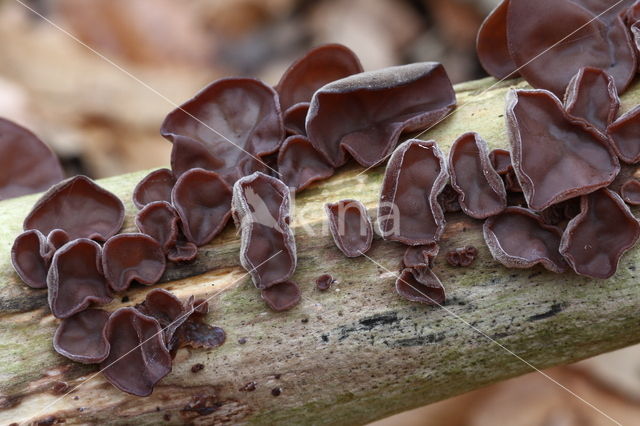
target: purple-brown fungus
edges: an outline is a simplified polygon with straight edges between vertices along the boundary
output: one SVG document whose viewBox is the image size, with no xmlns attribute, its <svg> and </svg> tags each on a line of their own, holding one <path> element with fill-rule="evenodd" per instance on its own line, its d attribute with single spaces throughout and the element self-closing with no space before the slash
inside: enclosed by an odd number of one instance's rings
<svg viewBox="0 0 640 426">
<path fill-rule="evenodd" d="M 139 211 L 135 218 L 136 225 L 139 231 L 155 239 L 162 247 L 166 252 L 175 245 L 178 238 L 180 221 L 178 214 L 170 203 L 163 201 L 156 201 L 148 204 Z"/>
<path fill-rule="evenodd" d="M 75 314 L 68 318 L 62 320 L 55 333 L 53 340 L 54 349 L 60 354 L 74 361 L 87 364 L 98 363 L 102 362 L 109 354 L 110 346 L 105 334 L 105 327 L 110 315 L 108 312 L 100 309 L 88 309 Z"/>
<path fill-rule="evenodd" d="M 368 167 L 380 164 L 388 157 L 397 145 L 401 133 L 430 127 L 444 118 L 456 105 L 455 93 L 444 68 L 440 63 L 424 62 L 356 74 L 323 86 L 313 96 L 307 117 L 306 126 L 307 134 L 311 142 L 318 151 L 322 152 L 334 167 L 342 166 L 347 160 L 347 153 L 363 166 Z"/>
<path fill-rule="evenodd" d="M 511 155 L 508 150 L 497 148 L 499 149 L 493 149 L 489 154 L 489 158 L 494 169 L 500 176 L 506 175 L 509 171 L 513 169 L 511 161 Z"/>
<path fill-rule="evenodd" d="M 316 181 L 327 179 L 334 174 L 334 169 L 314 147 L 306 137 L 302 136 L 291 136 L 285 140 L 278 154 L 277 163 L 281 180 L 293 191 L 300 191 Z"/>
<path fill-rule="evenodd" d="M 256 287 L 263 290 L 275 284 L 289 280 L 295 270 L 297 258 L 294 236 L 289 227 L 290 217 L 290 195 L 289 190 L 283 182 L 260 172 L 256 172 L 237 181 L 233 188 L 233 217 L 241 235 L 240 263 L 249 272 Z"/>
<path fill-rule="evenodd" d="M 279 96 L 281 108 L 285 111 L 297 104 L 304 102 L 309 102 L 316 91 L 326 84 L 363 71 L 362 65 L 354 52 L 345 46 L 338 44 L 326 44 L 310 50 L 301 58 L 294 62 L 284 73 L 276 87 Z"/>
<path fill-rule="evenodd" d="M 438 255 L 440 247 L 438 243 L 432 243 L 427 245 L 417 246 L 409 246 L 405 251 L 403 258 L 403 264 L 405 268 L 432 267 L 434 259 Z"/>
<path fill-rule="evenodd" d="M 484 69 L 491 75 L 499 79 L 514 78 L 518 76 L 517 67 L 511 58 L 507 37 L 507 13 L 509 0 L 503 0 L 487 17 L 482 24 L 477 35 L 476 46 L 477 55 L 480 62 Z"/>
<path fill-rule="evenodd" d="M 194 299 L 192 297 L 184 303 L 171 293 L 163 289 L 155 289 L 146 294 L 144 302 L 134 307 L 145 315 L 155 318 L 161 326 L 167 348 L 170 350 L 176 346 L 175 335 L 177 329 L 185 323 L 194 312 Z"/>
<path fill-rule="evenodd" d="M 318 276 L 315 283 L 318 290 L 323 291 L 327 291 L 335 281 L 335 279 L 329 274 L 323 274 L 319 276 Z"/>
<path fill-rule="evenodd" d="M 623 254 L 635 244 L 640 236 L 640 225 L 621 198 L 613 192 L 607 189 L 602 189 L 581 198 L 581 212 L 569 222 L 562 237 L 560 251 L 574 271 L 578 274 L 594 278 L 609 278 L 616 272 L 619 261 Z"/>
<path fill-rule="evenodd" d="M 489 218 L 484 222 L 483 231 L 485 241 L 493 257 L 503 265 L 510 268 L 529 268 L 539 263 L 552 272 L 561 273 L 565 271 L 567 266 L 559 250 L 562 232 L 560 228 L 543 223 L 541 216 L 521 207 L 509 207 L 500 214 Z"/>
<path fill-rule="evenodd" d="M 605 134 L 607 128 L 614 120 L 617 114 L 620 104 L 616 87 L 615 82 L 612 77 L 600 69 L 589 67 L 581 69 L 573 78 L 567 88 L 564 101 L 565 108 L 569 115 L 577 118 L 581 118 Z"/>
<path fill-rule="evenodd" d="M 378 211 L 378 222 L 383 238 L 400 242 L 409 245 L 425 245 L 438 241 L 445 227 L 445 220 L 443 210 L 438 200 L 439 194 L 443 191 L 448 179 L 446 161 L 435 141 L 409 140 L 400 145 L 394 152 L 390 159 L 385 172 Z"/>
<path fill-rule="evenodd" d="M 165 254 L 161 246 L 153 237 L 140 233 L 126 233 L 113 236 L 105 243 L 102 254 L 103 271 L 109 285 L 114 292 L 121 292 L 127 290 L 134 281 L 141 284 L 148 285 L 155 284 L 161 277 L 165 270 L 166 263 Z"/>
<path fill-rule="evenodd" d="M 147 396 L 151 394 L 156 383 L 171 371 L 172 359 L 164 341 L 160 326 L 157 320 L 141 313 L 136 309 L 129 307 L 119 309 L 112 313 L 105 328 L 105 335 L 110 345 L 110 351 L 108 357 L 101 362 L 100 368 L 107 380 L 120 390 L 138 396 Z"/>
<path fill-rule="evenodd" d="M 620 159 L 626 163 L 633 164 L 640 162 L 640 139 L 638 135 L 640 134 L 640 106 L 638 106 L 621 116 L 607 128 L 607 132 L 613 144 L 613 148 Z"/>
<path fill-rule="evenodd" d="M 634 179 L 630 179 L 623 184 L 620 189 L 620 194 L 622 198 L 627 204 L 637 206 L 635 205 L 640 205 L 640 181 Z"/>
<path fill-rule="evenodd" d="M 302 102 L 292 106 L 283 112 L 283 121 L 286 132 L 290 135 L 295 135 L 306 136 L 306 118 L 310 104 L 309 102 Z"/>
<path fill-rule="evenodd" d="M 56 318 L 67 318 L 89 307 L 90 303 L 105 304 L 113 299 L 107 282 L 102 272 L 101 255 L 102 250 L 99 244 L 92 240 L 83 238 L 71 241 L 58 250 L 53 257 L 47 278 L 49 307 Z"/>
<path fill-rule="evenodd" d="M 182 222 L 182 229 L 187 239 L 198 246 L 205 245 L 223 230 L 231 215 L 231 200 L 232 196 L 231 189 L 228 185 L 217 173 L 201 169 L 192 169 L 179 177 L 172 191 L 172 202 Z"/>
<path fill-rule="evenodd" d="M 440 195 L 438 196 L 438 200 L 442 207 L 445 213 L 455 213 L 461 211 L 461 207 L 459 201 L 459 195 L 456 191 L 450 184 L 446 184 Z"/>
<path fill-rule="evenodd" d="M 455 267 L 467 267 L 471 265 L 475 260 L 478 253 L 477 249 L 473 246 L 464 246 L 466 247 L 457 248 L 446 253 L 446 257 L 448 264 Z"/>
<path fill-rule="evenodd" d="M 288 310 L 296 306 L 299 302 L 301 298 L 301 293 L 298 285 L 292 281 L 285 281 L 273 285 L 267 288 L 261 290 L 261 297 L 271 309 L 277 312 L 280 312 Z"/>
<path fill-rule="evenodd" d="M 553 204 L 608 186 L 620 171 L 620 164 L 603 135 L 580 119 L 575 119 L 568 115 L 556 97 L 549 92 L 541 90 L 511 90 L 507 98 L 507 119 L 509 139 L 512 149 L 513 166 L 529 206 L 532 210 L 541 211 Z"/>
<path fill-rule="evenodd" d="M 48 146 L 43 143 L 38 137 L 25 128 L 11 121 L 0 118 L 0 200 L 43 191 L 64 179 L 64 174 L 58 159 Z"/>
<path fill-rule="evenodd" d="M 347 199 L 332 203 L 325 204 L 325 210 L 329 220 L 329 228 L 336 245 L 345 256 L 350 257 L 357 257 L 362 255 L 370 249 L 373 239 L 373 227 L 365 206 L 359 201 L 351 199 Z"/>
<path fill-rule="evenodd" d="M 171 192 L 176 180 L 171 170 L 167 169 L 159 169 L 150 173 L 141 180 L 134 189 L 132 198 L 135 206 L 141 209 L 148 204 L 153 202 L 160 201 L 171 202 Z"/>
<path fill-rule="evenodd" d="M 175 146 L 172 155 L 172 170 L 176 177 L 188 169 L 199 167 L 217 172 L 230 184 L 239 177 L 246 174 L 245 163 L 255 161 L 256 158 L 277 152 L 285 134 L 278 97 L 275 90 L 256 79 L 244 78 L 224 78 L 216 81 L 203 89 L 190 100 L 168 114 L 161 127 L 161 134 L 174 143 L 180 140 L 187 143 L 187 147 L 196 148 L 199 143 L 200 148 L 207 152 L 212 160 L 207 167 L 197 163 L 202 160 L 188 150 L 177 151 Z M 174 166 L 178 161 L 183 163 L 178 171 Z M 193 160 L 193 164 L 189 164 L 188 156 Z"/>
<path fill-rule="evenodd" d="M 422 303 L 428 305 L 442 305 L 445 301 L 445 291 L 443 286 L 439 279 L 429 267 L 422 266 L 415 268 L 404 268 L 396 280 L 396 290 L 398 294 L 407 300 Z"/>
<path fill-rule="evenodd" d="M 45 236 L 39 230 L 29 230 L 20 234 L 14 241 L 11 252 L 12 262 L 14 268 L 20 277 L 29 287 L 40 289 L 48 287 L 46 281 L 49 264 L 47 260 L 47 256 L 49 252 L 49 245 Z"/>
<path fill-rule="evenodd" d="M 68 235 L 69 239 L 87 238 L 99 241 L 105 241 L 121 229 L 124 219 L 124 206 L 120 199 L 110 192 L 102 188 L 86 176 L 77 176 L 66 180 L 52 187 L 40 198 L 24 221 L 24 230 L 37 229 L 47 236 L 53 229 L 63 229 Z"/>
<path fill-rule="evenodd" d="M 484 219 L 499 213 L 506 208 L 507 202 L 506 191 L 502 180 L 491 164 L 487 143 L 476 133 L 466 133 L 458 138 L 454 143 L 449 154 L 449 169 L 452 187 L 459 193 L 459 203 L 464 213 L 471 217 L 478 219 Z"/>
</svg>

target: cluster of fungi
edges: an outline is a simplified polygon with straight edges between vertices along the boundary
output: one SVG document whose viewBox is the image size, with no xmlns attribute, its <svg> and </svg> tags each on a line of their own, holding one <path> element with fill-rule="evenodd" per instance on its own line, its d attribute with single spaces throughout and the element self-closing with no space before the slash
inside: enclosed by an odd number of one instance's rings
<svg viewBox="0 0 640 426">
<path fill-rule="evenodd" d="M 433 140 L 400 140 L 403 134 L 428 129 L 446 118 L 456 107 L 456 95 L 442 64 L 426 62 L 364 72 L 356 55 L 341 44 L 319 46 L 291 65 L 274 88 L 252 78 L 227 78 L 215 81 L 168 115 L 161 126 L 161 134 L 172 143 L 171 168 L 152 171 L 134 188 L 137 233 L 121 233 L 125 211 L 121 200 L 82 175 L 64 181 L 55 156 L 31 132 L 5 120 L 0 121 L 0 138 L 11 161 L 3 160 L 2 166 L 11 173 L 0 189 L 1 199 L 49 188 L 24 221 L 24 232 L 16 238 L 12 251 L 13 266 L 25 283 L 35 289 L 48 289 L 50 311 L 61 321 L 53 339 L 55 351 L 77 362 L 98 363 L 111 384 L 134 395 L 149 395 L 158 381 L 171 371 L 172 358 L 180 346 L 214 347 L 224 343 L 224 331 L 203 322 L 208 303 L 190 298 L 184 302 L 161 288 L 149 292 L 142 304 L 109 312 L 92 306 L 106 304 L 133 283 L 152 285 L 162 278 L 167 263 L 184 264 L 194 261 L 199 247 L 209 243 L 233 220 L 241 236 L 240 261 L 271 310 L 288 311 L 300 301 L 302 291 L 292 279 L 297 263 L 295 239 L 290 224 L 290 194 L 331 176 L 351 159 L 367 169 L 387 162 L 377 213 L 377 228 L 383 239 L 407 245 L 395 290 L 405 299 L 436 306 L 445 303 L 444 287 L 432 269 L 449 213 L 460 211 L 474 220 L 483 220 L 484 239 L 493 257 L 508 268 L 528 268 L 538 264 L 557 274 L 570 269 L 583 276 L 606 279 L 615 273 L 620 257 L 639 240 L 640 226 L 626 204 L 640 205 L 640 182 L 630 179 L 619 186 L 618 195 L 611 186 L 624 164 L 640 163 L 640 107 L 618 117 L 619 94 L 628 87 L 637 70 L 636 36 L 640 38 L 640 6 L 626 0 L 607 10 L 606 0 L 504 0 L 485 21 L 478 36 L 478 54 L 486 70 L 497 78 L 523 76 L 535 89 L 509 91 L 506 103 L 507 132 L 511 150 L 493 149 L 478 133 L 464 133 L 453 144 L 447 157 Z M 375 230 L 365 205 L 351 198 L 325 204 L 331 234 L 339 250 L 348 258 L 364 255 L 371 246 Z M 469 245 L 447 252 L 446 261 L 455 267 L 472 265 L 478 249 Z M 581 28 L 550 51 L 548 40 L 562 40 L 568 25 Z M 335 278 L 325 273 L 316 280 L 318 290 L 328 290 Z M 572 24 L 556 25 L 558 15 Z"/>
</svg>

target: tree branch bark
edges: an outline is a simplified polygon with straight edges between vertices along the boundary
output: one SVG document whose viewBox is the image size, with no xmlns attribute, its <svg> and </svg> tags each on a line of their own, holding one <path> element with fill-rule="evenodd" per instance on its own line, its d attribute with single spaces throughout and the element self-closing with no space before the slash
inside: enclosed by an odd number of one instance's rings
<svg viewBox="0 0 640 426">
<path fill-rule="evenodd" d="M 294 223 L 300 263 L 294 278 L 303 288 L 303 300 L 297 308 L 285 313 L 270 313 L 238 262 L 239 243 L 232 226 L 201 251 L 195 264 L 169 268 L 160 286 L 181 296 L 213 297 L 208 321 L 225 329 L 228 341 L 217 350 L 179 350 L 172 373 L 162 380 L 151 397 L 138 398 L 119 392 L 98 375 L 60 401 L 53 388 L 58 381 L 77 386 L 97 369 L 71 362 L 53 352 L 51 341 L 57 323 L 46 306 L 46 292 L 33 290 L 22 284 L 10 265 L 9 249 L 37 195 L 0 202 L 0 424 L 64 418 L 66 424 L 87 423 L 114 424 L 200 423 L 211 424 L 224 423 L 361 424 L 531 371 L 571 362 L 640 342 L 640 308 L 636 266 L 640 253 L 635 249 L 625 256 L 615 277 L 605 281 L 588 280 L 569 273 L 557 275 L 541 269 L 507 270 L 492 259 L 482 240 L 481 222 L 458 215 L 450 216 L 440 253 L 468 244 L 479 248 L 479 257 L 470 268 L 452 268 L 439 256 L 434 269 L 448 290 L 446 309 L 427 307 L 402 300 L 393 289 L 403 252 L 401 245 L 376 239 L 368 255 L 382 266 L 365 258 L 347 259 L 339 252 L 327 231 L 323 203 L 346 198 L 360 199 L 373 213 L 384 169 L 380 167 L 359 176 L 361 169 L 352 166 L 329 180 L 302 192 L 297 198 Z M 426 135 L 447 151 L 454 139 L 465 131 L 477 131 L 494 147 L 507 146 L 504 118 L 504 100 L 509 84 L 526 87 L 520 80 L 492 87 L 493 78 L 457 85 L 459 110 Z M 128 215 L 124 230 L 133 230 L 131 191 L 146 171 L 100 181 L 125 201 Z M 329 292 L 321 293 L 314 289 L 315 277 L 329 272 L 339 281 Z M 114 301 L 107 309 L 139 303 L 149 289 L 137 287 L 128 291 L 129 302 Z M 640 101 L 640 88 L 636 85 L 622 98 L 625 111 Z M 204 370 L 192 374 L 191 365 L 204 363 Z"/>
</svg>

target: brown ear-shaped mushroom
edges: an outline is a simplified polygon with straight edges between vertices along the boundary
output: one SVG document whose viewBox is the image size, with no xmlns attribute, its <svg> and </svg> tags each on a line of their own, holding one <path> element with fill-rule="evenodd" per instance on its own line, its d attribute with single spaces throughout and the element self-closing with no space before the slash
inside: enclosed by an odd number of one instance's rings
<svg viewBox="0 0 640 426">
<path fill-rule="evenodd" d="M 175 209 L 170 203 L 163 201 L 156 201 L 145 205 L 138 213 L 135 218 L 136 225 L 139 231 L 155 239 L 162 247 L 166 252 L 175 245 L 178 238 L 180 219 Z"/>
<path fill-rule="evenodd" d="M 497 148 L 499 149 L 494 149 L 489 153 L 489 157 L 492 165 L 496 172 L 497 173 L 502 176 L 507 174 L 511 170 L 513 169 L 511 161 L 511 156 L 510 151 L 503 149 Z"/>
<path fill-rule="evenodd" d="M 140 209 L 150 203 L 158 201 L 171 201 L 171 192 L 176 180 L 171 170 L 162 168 L 154 171 L 150 173 L 139 182 L 134 189 L 132 198 L 135 206 Z"/>
<path fill-rule="evenodd" d="M 126 233 L 113 236 L 105 243 L 102 254 L 103 271 L 109 285 L 114 292 L 121 292 L 127 290 L 133 281 L 146 285 L 153 285 L 161 278 L 166 266 L 165 254 L 161 246 L 154 238 L 142 233 Z"/>
<path fill-rule="evenodd" d="M 361 166 L 369 167 L 382 163 L 395 148 L 402 132 L 428 128 L 443 119 L 456 105 L 455 93 L 443 65 L 433 62 L 423 62 L 356 74 L 325 85 L 313 95 L 306 122 L 307 135 L 316 149 L 324 154 L 335 168 L 345 164 L 348 152 Z"/>
<path fill-rule="evenodd" d="M 422 303 L 428 305 L 442 305 L 446 299 L 444 287 L 438 278 L 429 267 L 420 266 L 415 268 L 404 268 L 396 280 L 396 290 L 398 294 L 407 300 Z"/>
<path fill-rule="evenodd" d="M 637 106 L 620 117 L 608 127 L 607 132 L 613 144 L 613 148 L 620 159 L 626 163 L 633 164 L 640 162 L 640 106 Z"/>
<path fill-rule="evenodd" d="M 63 320 L 58 327 L 53 338 L 53 345 L 56 352 L 74 361 L 87 364 L 100 363 L 109 355 L 110 346 L 105 334 L 105 327 L 110 315 L 110 313 L 100 309 L 87 309 Z"/>
<path fill-rule="evenodd" d="M 429 267 L 433 267 L 433 262 L 439 252 L 440 247 L 438 243 L 433 243 L 421 246 L 409 246 L 405 251 L 403 258 L 403 264 L 405 268 L 415 268 L 424 266 Z"/>
<path fill-rule="evenodd" d="M 487 143 L 476 133 L 465 133 L 454 142 L 449 155 L 449 169 L 452 187 L 459 193 L 459 203 L 464 213 L 473 218 L 482 219 L 500 213 L 507 205 L 507 196 L 503 181 L 493 167 L 489 155 Z"/>
<path fill-rule="evenodd" d="M 38 137 L 24 127 L 0 117 L 0 200 L 11 198 L 43 191 L 64 179 L 64 174 L 58 159 L 48 146 L 43 143 Z"/>
<path fill-rule="evenodd" d="M 589 67 L 584 67 L 571 80 L 565 94 L 564 104 L 567 112 L 572 116 L 578 118 L 582 118 L 602 132 L 606 132 L 607 127 L 615 120 L 620 104 L 614 79 L 605 72 L 600 69 Z"/>
<path fill-rule="evenodd" d="M 345 46 L 338 44 L 326 44 L 310 50 L 302 57 L 296 61 L 285 71 L 276 87 L 280 100 L 280 104 L 283 112 L 294 105 L 303 102 L 309 102 L 316 91 L 327 83 L 338 80 L 353 74 L 361 73 L 363 69 L 355 53 Z"/>
<path fill-rule="evenodd" d="M 620 194 L 622 198 L 627 204 L 637 206 L 635 205 L 640 205 L 640 181 L 634 179 L 630 179 L 623 184 L 620 189 Z"/>
<path fill-rule="evenodd" d="M 15 239 L 11 252 L 11 258 L 13 267 L 25 284 L 32 288 L 41 289 L 48 287 L 46 282 L 49 265 L 46 257 L 49 251 L 49 246 L 46 238 L 39 230 L 29 230 L 22 233 Z"/>
<path fill-rule="evenodd" d="M 350 257 L 357 257 L 362 255 L 370 249 L 373 239 L 373 227 L 370 218 L 364 205 L 359 201 L 351 199 L 347 199 L 332 203 L 325 204 L 325 211 L 329 220 L 329 228 L 336 245 L 345 256 Z"/>
<path fill-rule="evenodd" d="M 61 229 L 65 231 L 71 240 L 79 238 L 87 238 L 99 241 L 105 241 L 121 229 L 124 219 L 125 210 L 122 201 L 112 193 L 102 188 L 86 176 L 77 176 L 59 183 L 51 188 L 40 198 L 24 221 L 24 230 L 37 229 L 46 235 L 54 229 Z"/>
<path fill-rule="evenodd" d="M 394 152 L 388 163 L 383 181 L 378 211 L 378 221 L 380 230 L 384 239 L 396 241 L 409 245 L 425 245 L 438 241 L 445 227 L 444 213 L 438 199 L 448 180 L 446 161 L 435 141 L 409 140 L 400 145 Z"/>
<path fill-rule="evenodd" d="M 142 304 L 136 305 L 136 309 L 148 316 L 155 318 L 158 322 L 163 330 L 166 345 L 169 350 L 174 346 L 174 335 L 177 329 L 187 320 L 194 310 L 194 300 L 192 296 L 184 305 L 175 295 L 163 289 L 154 289 L 147 294 Z"/>
<path fill-rule="evenodd" d="M 179 238 L 175 245 L 170 248 L 167 254 L 167 259 L 172 262 L 183 263 L 194 261 L 197 256 L 198 252 L 198 247 L 194 243 L 180 239 Z"/>
<path fill-rule="evenodd" d="M 458 248 L 451 250 L 446 254 L 446 258 L 449 265 L 456 267 L 467 267 L 471 265 L 475 260 L 478 253 L 477 249 L 473 246 L 466 246 L 464 247 Z"/>
<path fill-rule="evenodd" d="M 278 171 L 283 182 L 294 191 L 299 191 L 305 188 L 315 181 L 326 179 L 334 174 L 334 169 L 314 147 L 306 137 L 302 136 L 291 136 L 285 140 L 278 154 Z"/>
<path fill-rule="evenodd" d="M 581 212 L 569 222 L 564 232 L 560 246 L 560 251 L 575 272 L 588 277 L 605 279 L 610 277 L 616 272 L 619 261 L 623 254 L 635 244 L 640 236 L 640 225 L 623 201 L 618 195 L 607 189 L 602 189 L 581 198 Z"/>
<path fill-rule="evenodd" d="M 278 96 L 275 90 L 256 79 L 246 78 L 226 78 L 215 81 L 200 91 L 196 96 L 168 114 L 161 126 L 161 134 L 174 143 L 177 135 L 202 143 L 210 152 L 219 164 L 215 169 L 210 169 L 224 176 L 239 165 L 248 156 L 260 157 L 277 152 L 285 135 Z M 172 165 L 172 169 L 177 178 L 180 174 Z"/>
<path fill-rule="evenodd" d="M 106 280 L 102 273 L 101 256 L 101 247 L 95 241 L 83 238 L 71 241 L 58 250 L 53 257 L 47 278 L 49 307 L 56 318 L 67 318 L 87 308 L 92 302 L 98 304 L 107 304 L 113 299 Z"/>
<path fill-rule="evenodd" d="M 172 360 L 169 352 L 165 345 L 161 329 L 157 320 L 143 314 L 131 307 L 125 307 L 117 310 L 111 314 L 105 329 L 105 334 L 110 346 L 109 356 L 101 362 L 100 368 L 107 380 L 120 390 L 138 396 L 147 396 L 151 394 L 156 383 L 170 372 Z"/>
<path fill-rule="evenodd" d="M 257 172 L 237 181 L 233 189 L 233 211 L 234 219 L 241 235 L 240 263 L 249 272 L 256 287 L 262 289 L 288 280 L 295 270 L 297 258 L 294 236 L 289 227 L 290 216 L 290 195 L 288 187 L 278 179 Z"/>
<path fill-rule="evenodd" d="M 460 212 L 461 208 L 458 199 L 459 195 L 453 188 L 450 184 L 446 184 L 444 188 L 438 197 L 438 201 L 442 207 L 443 211 L 447 213 L 453 213 Z"/>
<path fill-rule="evenodd" d="M 514 62 L 520 69 L 520 74 L 534 87 L 549 90 L 559 96 L 563 94 L 572 77 L 583 67 L 588 66 L 604 70 L 614 78 L 619 92 L 624 92 L 636 74 L 637 64 L 631 37 L 620 15 L 623 10 L 631 4 L 633 0 L 624 0 L 607 11 L 611 4 L 603 1 L 547 0 L 509 0 L 507 11 L 507 36 L 510 55 Z M 563 25 L 558 25 L 558 19 L 562 19 Z"/>
<path fill-rule="evenodd" d="M 317 289 L 321 291 L 327 291 L 335 281 L 335 279 L 329 274 L 323 274 L 319 276 L 318 276 L 315 282 Z"/>
<path fill-rule="evenodd" d="M 301 102 L 292 106 L 283 112 L 283 121 L 285 129 L 288 134 L 306 136 L 306 130 L 305 126 L 306 122 L 306 118 L 310 104 L 309 102 Z"/>
<path fill-rule="evenodd" d="M 509 268 L 530 268 L 539 263 L 552 272 L 561 273 L 565 271 L 567 266 L 562 256 L 559 252 L 559 248 L 562 232 L 560 228 L 545 224 L 540 216 L 526 209 L 519 207 L 509 207 L 500 214 L 489 218 L 483 224 L 484 239 L 494 259 Z"/>
<path fill-rule="evenodd" d="M 476 49 L 478 58 L 481 64 L 487 73 L 498 79 L 513 78 L 518 77 L 517 67 L 513 61 L 508 47 L 507 36 L 507 11 L 510 0 L 503 0 L 486 18 L 483 22 L 478 33 L 476 43 Z"/>
<path fill-rule="evenodd" d="M 280 312 L 289 310 L 298 304 L 301 298 L 301 293 L 297 284 L 292 281 L 284 281 L 286 282 L 277 283 L 267 288 L 261 290 L 261 297 L 273 311 Z"/>
<path fill-rule="evenodd" d="M 620 165 L 606 138 L 592 126 L 588 126 L 583 120 L 572 118 L 567 114 L 557 98 L 549 92 L 541 90 L 511 90 L 507 97 L 507 122 L 512 154 L 513 167 L 530 208 L 537 211 L 543 210 L 551 205 L 598 189 L 609 185 L 620 171 Z"/>
<path fill-rule="evenodd" d="M 199 247 L 208 243 L 223 230 L 230 217 L 232 192 L 229 186 L 217 173 L 201 169 L 192 169 L 179 177 L 172 191 L 172 202 L 182 222 L 182 229 L 187 239 Z"/>
</svg>

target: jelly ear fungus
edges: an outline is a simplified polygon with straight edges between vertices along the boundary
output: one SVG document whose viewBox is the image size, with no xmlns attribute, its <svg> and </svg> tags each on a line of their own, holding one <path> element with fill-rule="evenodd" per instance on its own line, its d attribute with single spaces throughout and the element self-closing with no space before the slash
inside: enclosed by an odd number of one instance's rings
<svg viewBox="0 0 640 426">
<path fill-rule="evenodd" d="M 507 207 L 507 196 L 503 181 L 492 166 L 486 142 L 476 133 L 466 133 L 458 138 L 454 143 L 449 154 L 449 169 L 452 187 L 459 193 L 459 203 L 464 213 L 471 217 L 478 219 L 484 219 L 499 213 Z"/>
<path fill-rule="evenodd" d="M 596 129 L 581 119 L 577 119 L 568 115 L 559 101 L 552 93 L 541 90 L 511 90 L 507 97 L 507 124 L 512 153 L 513 167 L 530 208 L 539 211 L 559 202 L 588 193 L 609 185 L 620 171 L 620 164 L 607 139 Z"/>
<path fill-rule="evenodd" d="M 91 364 L 101 362 L 109 355 L 110 345 L 105 334 L 105 327 L 110 315 L 108 312 L 98 309 L 87 309 L 67 318 L 62 320 L 55 333 L 53 340 L 54 349 L 60 354 L 74 361 L 87 364 Z"/>
<path fill-rule="evenodd" d="M 503 0 L 487 17 L 482 24 L 477 35 L 476 46 L 477 55 L 480 62 L 484 69 L 491 75 L 498 79 L 514 78 L 519 76 L 516 65 L 513 61 L 510 55 L 507 37 L 507 13 L 509 0 Z"/>
<path fill-rule="evenodd" d="M 153 202 L 162 201 L 170 202 L 172 189 L 176 181 L 172 171 L 168 169 L 159 169 L 150 173 L 139 182 L 134 189 L 132 199 L 135 206 L 140 209 Z"/>
<path fill-rule="evenodd" d="M 602 189 L 581 198 L 581 212 L 570 221 L 565 230 L 560 245 L 560 251 L 575 272 L 588 277 L 605 279 L 611 277 L 616 271 L 620 259 L 625 252 L 634 246 L 640 236 L 640 225 L 623 201 L 618 195 L 607 189 Z"/>
<path fill-rule="evenodd" d="M 279 174 L 283 182 L 294 191 L 299 191 L 307 187 L 316 181 L 327 179 L 334 174 L 334 169 L 325 159 L 313 146 L 307 138 L 302 136 L 291 136 L 285 140 L 278 153 L 277 162 Z"/>
<path fill-rule="evenodd" d="M 420 266 L 415 268 L 404 268 L 396 280 L 396 291 L 404 298 L 411 301 L 422 303 L 428 305 L 442 305 L 445 300 L 445 291 L 443 286 L 438 278 L 429 267 Z"/>
<path fill-rule="evenodd" d="M 638 135 L 640 131 L 640 106 L 637 106 L 621 116 L 612 123 L 607 129 L 607 133 L 613 144 L 613 148 L 620 159 L 624 162 L 630 164 L 635 164 L 640 162 L 640 143 L 638 143 Z"/>
<path fill-rule="evenodd" d="M 455 93 L 442 64 L 431 62 L 424 62 L 356 74 L 327 84 L 314 93 L 306 120 L 307 135 L 315 148 L 325 156 L 333 167 L 339 167 L 347 162 L 347 153 L 363 166 L 368 167 L 380 164 L 388 157 L 397 144 L 401 133 L 426 128 L 437 123 L 449 113 L 456 105 Z"/>
<path fill-rule="evenodd" d="M 362 255 L 370 249 L 373 239 L 373 228 L 367 210 L 361 202 L 352 199 L 348 199 L 332 203 L 325 204 L 325 210 L 329 220 L 329 228 L 336 245 L 345 256 L 350 257 L 357 257 Z"/>
<path fill-rule="evenodd" d="M 605 72 L 600 69 L 590 67 L 586 67 L 581 69 L 573 78 L 570 82 L 565 93 L 564 105 L 568 114 L 574 117 L 583 119 L 588 123 L 592 125 L 602 132 L 605 133 L 609 125 L 614 121 L 618 111 L 620 103 L 614 79 Z"/>
<path fill-rule="evenodd" d="M 438 196 L 443 190 L 449 178 L 445 159 L 435 141 L 409 140 L 400 145 L 393 153 L 388 163 L 383 181 L 378 211 L 378 222 L 381 233 L 384 239 L 396 241 L 409 245 L 424 245 L 433 243 L 438 241 L 445 227 L 445 219 L 442 207 L 438 200 Z"/>
</svg>

